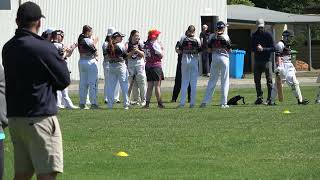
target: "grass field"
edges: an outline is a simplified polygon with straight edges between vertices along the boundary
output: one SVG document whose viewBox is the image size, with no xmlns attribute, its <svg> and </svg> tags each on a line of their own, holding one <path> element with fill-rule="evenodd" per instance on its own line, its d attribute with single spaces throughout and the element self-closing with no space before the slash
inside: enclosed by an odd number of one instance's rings
<svg viewBox="0 0 320 180">
<path fill-rule="evenodd" d="M 213 104 L 204 109 L 194 108 L 175 109 L 178 103 L 166 103 L 167 109 L 159 110 L 154 103 L 149 111 L 137 108 L 126 111 L 119 105 L 113 110 L 102 109 L 98 110 L 80 110 L 70 111 L 64 110 L 60 112 L 59 118 L 63 133 L 65 172 L 58 179 L 86 180 L 103 179 L 320 179 L 320 105 L 314 105 L 315 87 L 302 87 L 302 92 L 312 102 L 307 106 L 298 106 L 288 88 L 285 93 L 286 102 L 275 107 L 254 106 L 255 94 L 254 89 L 232 89 L 229 97 L 239 94 L 246 97 L 247 105 L 241 105 L 227 109 L 221 109 L 217 106 L 220 93 L 215 94 Z M 9 136 L 6 140 L 5 180 L 12 179 L 13 169 L 13 162 L 12 146 Z M 117 151 L 125 151 L 130 155 L 126 158 L 113 156 Z M 204 91 L 198 94 L 198 104 L 200 104 Z M 164 93 L 164 99 L 168 101 L 171 93 Z M 283 114 L 283 110 L 290 110 L 292 114 Z M 74 103 L 79 100 L 74 96 Z"/>
</svg>

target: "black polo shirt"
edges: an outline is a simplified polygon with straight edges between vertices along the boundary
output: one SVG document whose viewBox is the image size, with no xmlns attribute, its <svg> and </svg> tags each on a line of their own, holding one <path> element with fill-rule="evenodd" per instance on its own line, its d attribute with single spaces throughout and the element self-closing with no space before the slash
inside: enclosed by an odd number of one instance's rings
<svg viewBox="0 0 320 180">
<path fill-rule="evenodd" d="M 57 114 L 56 97 L 56 91 L 65 89 L 70 83 L 70 76 L 66 62 L 62 59 L 54 45 L 41 37 L 25 29 L 17 29 L 14 37 L 5 44 L 2 51 L 3 66 L 5 71 L 6 89 L 7 113 L 7 117 L 25 117 L 48 116 Z"/>
</svg>

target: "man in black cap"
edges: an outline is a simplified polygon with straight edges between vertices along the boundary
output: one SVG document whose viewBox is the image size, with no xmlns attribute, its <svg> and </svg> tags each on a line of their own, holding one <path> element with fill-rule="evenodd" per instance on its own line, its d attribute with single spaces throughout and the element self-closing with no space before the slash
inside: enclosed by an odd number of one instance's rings
<svg viewBox="0 0 320 180">
<path fill-rule="evenodd" d="M 13 38 L 8 41 L 3 47 L 2 56 L 5 74 L 6 88 L 7 116 L 9 120 L 9 128 L 14 150 L 14 160 L 15 180 L 26 179 L 30 179 L 35 172 L 38 179 L 56 179 L 57 174 L 63 172 L 63 162 L 62 139 L 59 123 L 56 116 L 57 112 L 56 101 L 56 91 L 65 89 L 70 83 L 70 77 L 66 62 L 62 59 L 54 45 L 41 37 L 37 35 L 41 24 L 41 17 L 43 17 L 40 7 L 36 4 L 31 2 L 26 2 L 19 6 L 16 21 L 18 27 Z"/>
</svg>

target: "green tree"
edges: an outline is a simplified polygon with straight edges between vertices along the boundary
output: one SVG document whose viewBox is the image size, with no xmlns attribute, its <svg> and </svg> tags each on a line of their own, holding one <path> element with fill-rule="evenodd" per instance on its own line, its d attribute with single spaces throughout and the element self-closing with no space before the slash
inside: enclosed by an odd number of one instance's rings
<svg viewBox="0 0 320 180">
<path fill-rule="evenodd" d="M 274 10 L 279 11 L 291 13 L 296 13 L 300 14 L 303 13 L 304 9 L 309 6 L 313 4 L 317 4 L 320 3 L 320 0 L 293 0 L 295 1 L 289 0 L 251 0 L 255 5 L 257 7 L 265 8 Z"/>
<path fill-rule="evenodd" d="M 241 4 L 250 6 L 254 6 L 254 3 L 252 1 L 248 0 L 227 0 L 227 4 L 229 5 L 236 4 Z"/>
</svg>

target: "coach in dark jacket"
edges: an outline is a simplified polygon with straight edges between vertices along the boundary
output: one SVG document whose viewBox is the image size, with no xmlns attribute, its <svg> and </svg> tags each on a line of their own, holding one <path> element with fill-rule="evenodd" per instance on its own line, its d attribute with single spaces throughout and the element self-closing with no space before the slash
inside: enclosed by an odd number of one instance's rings
<svg viewBox="0 0 320 180">
<path fill-rule="evenodd" d="M 267 82 L 268 94 L 267 101 L 270 101 L 272 88 L 272 68 L 271 53 L 275 51 L 273 38 L 272 38 L 271 34 L 265 31 L 264 28 L 264 24 L 265 26 L 263 19 L 259 19 L 258 21 L 257 19 L 257 30 L 252 36 L 252 49 L 254 52 L 254 59 L 255 57 L 254 65 L 254 78 L 256 89 L 257 97 L 257 101 L 256 99 L 255 104 L 259 105 L 264 103 L 263 100 L 263 92 L 261 86 L 261 77 L 262 73 L 265 73 L 266 78 Z"/>
<path fill-rule="evenodd" d="M 6 87 L 7 116 L 9 120 L 9 128 L 14 150 L 14 167 L 15 175 L 14 179 L 30 179 L 35 172 L 38 179 L 55 179 L 58 173 L 63 172 L 63 161 L 62 138 L 61 132 L 58 120 L 56 116 L 57 112 L 56 99 L 56 91 L 65 89 L 70 83 L 70 77 L 66 62 L 62 59 L 54 45 L 41 37 L 37 35 L 41 25 L 41 17 L 44 17 L 39 6 L 32 2 L 26 2 L 18 7 L 16 22 L 18 27 L 13 38 L 4 45 L 2 53 L 3 64 L 5 73 Z"/>
</svg>

